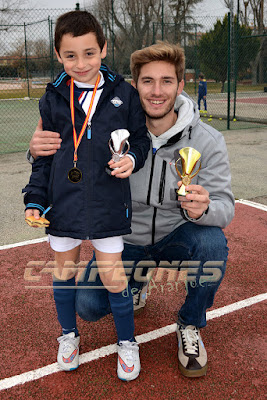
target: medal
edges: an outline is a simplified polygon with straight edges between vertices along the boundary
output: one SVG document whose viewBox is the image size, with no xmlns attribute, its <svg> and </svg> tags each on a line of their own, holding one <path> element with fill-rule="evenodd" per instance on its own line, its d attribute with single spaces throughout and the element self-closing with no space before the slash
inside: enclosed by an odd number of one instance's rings
<svg viewBox="0 0 267 400">
<path fill-rule="evenodd" d="M 76 167 L 72 167 L 68 173 L 68 178 L 72 183 L 76 183 L 80 182 L 82 178 L 82 174 L 81 170 Z"/>
<path fill-rule="evenodd" d="M 77 154 L 78 148 L 83 136 L 88 124 L 88 129 L 91 138 L 91 128 L 90 130 L 91 125 L 88 121 L 90 116 L 98 85 L 100 81 L 100 74 L 99 74 L 96 82 L 94 88 L 89 108 L 84 122 L 78 138 L 75 127 L 75 122 L 74 99 L 74 81 L 71 77 L 70 92 L 70 104 L 71 116 L 73 128 L 74 155 L 73 159 L 74 167 L 69 170 L 68 175 L 68 179 L 73 183 L 77 183 L 81 181 L 82 177 L 82 172 L 77 166 L 78 155 Z"/>
</svg>

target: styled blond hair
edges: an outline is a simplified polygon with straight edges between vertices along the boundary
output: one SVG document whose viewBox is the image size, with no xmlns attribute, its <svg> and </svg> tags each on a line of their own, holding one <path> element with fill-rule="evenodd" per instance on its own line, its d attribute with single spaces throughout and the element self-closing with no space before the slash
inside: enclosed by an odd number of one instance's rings
<svg viewBox="0 0 267 400">
<path fill-rule="evenodd" d="M 146 64 L 155 61 L 165 61 L 175 66 L 176 74 L 179 82 L 183 79 L 185 66 L 185 59 L 184 50 L 177 44 L 171 44 L 166 41 L 159 41 L 155 44 L 136 51 L 131 55 L 130 64 L 132 78 L 136 84 L 140 74 L 141 67 Z"/>
</svg>

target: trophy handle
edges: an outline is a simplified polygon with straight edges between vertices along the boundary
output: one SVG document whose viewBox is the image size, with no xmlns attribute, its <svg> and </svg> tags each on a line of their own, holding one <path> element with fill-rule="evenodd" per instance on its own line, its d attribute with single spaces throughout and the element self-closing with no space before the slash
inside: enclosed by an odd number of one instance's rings
<svg viewBox="0 0 267 400">
<path fill-rule="evenodd" d="M 130 149 L 130 145 L 128 141 L 128 140 L 123 141 L 121 144 L 120 148 L 118 152 L 115 152 L 115 151 L 111 143 L 112 143 L 112 139 L 109 139 L 108 143 L 109 147 L 110 150 L 112 154 L 116 153 L 117 154 L 122 154 L 122 151 L 126 143 L 127 145 L 127 150 L 123 153 L 123 157 L 124 156 L 128 153 Z"/>
<path fill-rule="evenodd" d="M 195 177 L 199 171 L 201 167 L 201 163 L 199 160 L 199 167 L 196 172 L 192 175 L 190 175 L 190 177 L 192 180 L 194 176 Z"/>
<path fill-rule="evenodd" d="M 112 139 L 109 139 L 108 143 L 109 147 L 109 148 L 112 154 L 114 151 L 114 150 L 111 144 Z"/>
<path fill-rule="evenodd" d="M 182 159 L 180 158 L 176 160 L 175 165 L 176 170 L 178 175 L 179 175 L 180 178 L 182 178 L 182 176 L 179 170 L 178 171 L 177 163 Z"/>
<path fill-rule="evenodd" d="M 127 145 L 127 150 L 123 153 L 123 157 L 124 156 L 128 153 L 130 149 L 130 145 L 127 139 L 126 141 L 121 144 L 124 146 L 121 146 L 120 151 L 121 153 L 123 149 L 123 148 L 125 145 L 126 143 Z"/>
</svg>

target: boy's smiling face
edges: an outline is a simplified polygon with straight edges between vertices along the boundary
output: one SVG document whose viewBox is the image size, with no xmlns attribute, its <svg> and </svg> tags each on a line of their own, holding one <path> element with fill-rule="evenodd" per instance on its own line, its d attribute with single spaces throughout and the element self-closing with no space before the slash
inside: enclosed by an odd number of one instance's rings
<svg viewBox="0 0 267 400">
<path fill-rule="evenodd" d="M 74 79 L 80 82 L 94 85 L 96 82 L 101 64 L 101 60 L 106 57 L 107 47 L 106 42 L 101 52 L 95 33 L 91 32 L 81 36 L 74 37 L 70 34 L 63 35 L 60 45 L 59 54 L 56 50 L 56 54 L 59 62 L 63 64 L 65 72 Z"/>
</svg>

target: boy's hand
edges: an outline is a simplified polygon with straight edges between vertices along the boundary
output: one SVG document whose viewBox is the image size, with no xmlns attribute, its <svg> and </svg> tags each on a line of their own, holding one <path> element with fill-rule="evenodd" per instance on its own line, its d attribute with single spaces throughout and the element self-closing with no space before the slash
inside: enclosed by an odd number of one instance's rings
<svg viewBox="0 0 267 400">
<path fill-rule="evenodd" d="M 40 213 L 38 209 L 27 209 L 25 212 L 25 218 L 26 218 L 30 216 L 34 216 L 35 219 L 39 219 L 40 217 Z"/>
<path fill-rule="evenodd" d="M 25 220 L 27 224 L 31 227 L 37 228 L 40 227 L 48 227 L 50 223 L 48 220 L 43 217 L 40 217 L 40 215 L 39 210 L 35 209 L 27 209 L 25 212 Z"/>
<path fill-rule="evenodd" d="M 108 163 L 109 166 L 114 169 L 111 173 L 111 175 L 115 176 L 118 178 L 126 178 L 130 176 L 133 170 L 133 163 L 131 159 L 131 158 L 126 155 L 127 156 L 122 157 L 120 161 L 115 163 L 112 159 Z"/>
<path fill-rule="evenodd" d="M 40 219 L 40 214 L 39 210 L 35 209 L 27 209 L 25 212 L 25 219 L 31 216 L 33 216 L 36 220 Z M 32 225 L 30 226 L 36 228 L 39 226 L 37 225 Z"/>
</svg>

